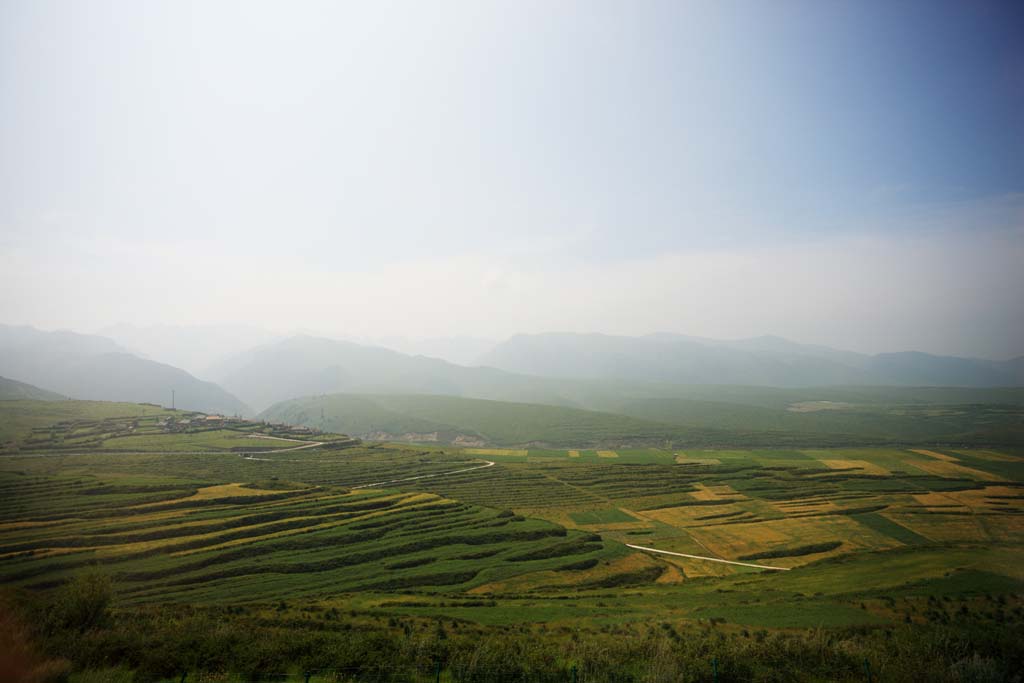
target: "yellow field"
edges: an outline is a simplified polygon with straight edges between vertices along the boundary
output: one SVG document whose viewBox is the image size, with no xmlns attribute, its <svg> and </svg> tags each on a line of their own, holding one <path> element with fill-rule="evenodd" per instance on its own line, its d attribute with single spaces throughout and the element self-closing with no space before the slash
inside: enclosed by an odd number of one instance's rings
<svg viewBox="0 0 1024 683">
<path fill-rule="evenodd" d="M 508 449 L 486 448 L 467 448 L 462 452 L 471 454 L 480 455 L 507 456 L 520 456 L 524 457 L 528 455 L 528 450 L 522 449 Z"/>
<path fill-rule="evenodd" d="M 604 458 L 618 458 L 619 456 L 617 452 L 608 450 L 598 450 L 596 452 L 599 457 Z"/>
<path fill-rule="evenodd" d="M 738 493 L 731 486 L 727 485 L 706 486 L 705 484 L 697 484 L 696 489 L 688 494 L 695 499 L 703 501 L 716 500 L 723 498 L 745 497 Z"/>
<path fill-rule="evenodd" d="M 859 468 L 869 474 L 875 474 L 886 475 L 890 473 L 888 469 L 884 468 L 879 465 L 863 460 L 835 459 L 820 459 L 818 460 L 831 469 L 838 469 Z"/>
<path fill-rule="evenodd" d="M 911 449 L 912 452 L 947 462 L 960 462 L 957 458 L 944 454 L 929 450 L 921 449 Z"/>
<path fill-rule="evenodd" d="M 196 494 L 183 500 L 201 500 L 242 496 L 253 496 L 277 494 L 281 493 L 281 491 L 246 488 L 243 482 L 211 486 L 198 489 Z"/>
<path fill-rule="evenodd" d="M 907 460 L 908 464 L 931 474 L 943 477 L 950 477 L 954 478 L 965 477 L 978 480 L 1001 481 L 1005 481 L 1005 479 L 997 475 L 967 467 L 955 463 L 939 460 Z"/>
<path fill-rule="evenodd" d="M 1001 462 L 1019 462 L 1021 458 L 990 450 L 958 450 L 955 452 L 965 455 L 972 456 L 986 460 Z"/>
<path fill-rule="evenodd" d="M 958 510 L 967 507 L 962 501 L 953 497 L 949 493 L 932 492 L 924 494 L 914 494 L 912 498 L 922 505 L 928 507 L 929 511 L 941 512 L 945 509 L 952 509 Z M 951 505 L 960 506 L 955 508 L 950 508 Z"/>
<path fill-rule="evenodd" d="M 691 528 L 687 531 L 701 543 L 725 559 L 735 559 L 740 556 L 774 549 L 794 547 L 837 540 L 844 542 L 842 547 L 830 552 L 790 558 L 773 558 L 769 563 L 784 566 L 799 565 L 826 556 L 848 552 L 855 549 L 873 549 L 898 547 L 898 542 L 874 531 L 845 516 L 827 516 L 823 517 L 790 518 L 757 522 Z"/>
<path fill-rule="evenodd" d="M 687 506 L 659 509 L 635 513 L 646 518 L 658 521 L 676 527 L 685 528 L 704 525 L 708 522 L 696 518 L 741 511 L 745 509 L 737 504 L 710 506 Z"/>
<path fill-rule="evenodd" d="M 568 453 L 568 457 L 573 458 L 579 458 L 581 453 L 577 450 L 569 450 Z"/>
<path fill-rule="evenodd" d="M 715 492 L 709 489 L 703 484 L 696 484 L 696 490 L 690 492 L 689 495 L 693 497 L 694 499 L 702 501 L 714 500 L 718 497 Z"/>
<path fill-rule="evenodd" d="M 975 515 L 952 515 L 935 513 L 923 514 L 907 514 L 896 512 L 891 513 L 887 512 L 887 516 L 918 534 L 934 541 L 943 542 L 962 542 L 983 541 L 988 539 L 988 535 L 985 529 L 978 521 Z"/>
<path fill-rule="evenodd" d="M 973 510 L 1020 510 L 1024 505 L 1024 500 L 1017 498 L 989 499 L 994 496 L 1015 496 L 1020 495 L 1020 491 L 1012 487 L 995 485 L 977 489 L 961 491 L 953 491 L 944 493 L 918 494 L 914 495 L 915 499 L 925 505 L 933 506 L 954 503 L 958 504 Z"/>
</svg>

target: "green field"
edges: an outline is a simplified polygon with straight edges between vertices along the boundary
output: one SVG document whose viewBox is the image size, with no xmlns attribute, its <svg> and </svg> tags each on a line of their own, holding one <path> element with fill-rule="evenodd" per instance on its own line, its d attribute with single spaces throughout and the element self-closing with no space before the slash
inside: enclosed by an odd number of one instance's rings
<svg viewBox="0 0 1024 683">
<path fill-rule="evenodd" d="M 7 409 L 17 438 L 0 460 L 0 572 L 7 597 L 27 613 L 54 613 L 53 601 L 89 576 L 103 576 L 114 586 L 115 610 L 74 653 L 76 676 L 118 657 L 154 681 L 178 671 L 268 671 L 272 661 L 292 672 L 308 667 L 335 671 L 320 680 L 348 680 L 337 671 L 343 661 L 357 668 L 356 680 L 370 680 L 358 653 L 341 654 L 343 640 L 394 653 L 421 642 L 427 659 L 407 653 L 377 672 L 378 680 L 428 680 L 437 662 L 443 662 L 445 680 L 491 680 L 498 666 L 536 677 L 613 657 L 628 664 L 631 680 L 658 680 L 653 664 L 675 672 L 705 670 L 711 651 L 721 660 L 723 680 L 771 679 L 781 657 L 801 658 L 815 646 L 832 653 L 809 668 L 806 680 L 856 679 L 867 657 L 893 680 L 915 679 L 885 638 L 904 638 L 905 647 L 925 653 L 928 638 L 950 638 L 961 644 L 935 658 L 934 680 L 959 680 L 956 667 L 974 655 L 1014 662 L 1008 641 L 1021 632 L 1024 585 L 1024 456 L 1006 447 L 713 448 L 516 449 L 359 443 L 331 433 L 286 440 L 282 428 L 253 423 L 168 425 L 169 413 L 145 407 L 67 402 L 56 415 L 13 401 Z M 48 626 L 38 636 L 57 649 L 72 632 Z M 792 571 L 765 571 L 714 560 L 761 562 Z M 283 632 L 302 646 L 274 650 L 270 644 Z M 626 544 L 710 558 L 694 559 L 635 550 Z M 206 643 L 189 645 L 185 627 L 209 633 Z M 487 661 L 471 657 L 481 639 L 494 648 Z M 607 672 L 591 671 L 589 681 L 619 680 Z"/>
<path fill-rule="evenodd" d="M 586 409 L 564 405 L 545 405 L 431 395 L 338 394 L 294 399 L 275 404 L 259 417 L 377 440 L 471 445 L 488 448 L 528 449 L 539 453 L 563 449 L 618 449 L 724 447 L 836 447 L 869 445 L 946 443 L 1011 446 L 1024 444 L 1024 394 L 1018 389 L 907 389 L 887 387 L 808 389 L 771 389 L 752 387 L 701 387 L 675 388 L 700 398 L 674 397 L 631 399 L 628 386 L 619 394 L 596 397 L 586 393 L 578 400 Z"/>
</svg>

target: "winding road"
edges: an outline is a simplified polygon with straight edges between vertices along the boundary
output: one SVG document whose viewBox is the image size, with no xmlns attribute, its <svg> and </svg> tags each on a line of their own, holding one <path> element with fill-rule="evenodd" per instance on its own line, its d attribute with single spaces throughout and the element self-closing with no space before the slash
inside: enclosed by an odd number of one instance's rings
<svg viewBox="0 0 1024 683">
<path fill-rule="evenodd" d="M 657 549 L 641 546 L 629 544 L 624 544 L 628 547 L 635 549 L 653 553 L 721 563 L 735 565 L 750 567 L 761 569 L 779 571 L 789 571 L 791 568 L 778 567 L 726 560 L 717 558 L 687 554 Z"/>
</svg>

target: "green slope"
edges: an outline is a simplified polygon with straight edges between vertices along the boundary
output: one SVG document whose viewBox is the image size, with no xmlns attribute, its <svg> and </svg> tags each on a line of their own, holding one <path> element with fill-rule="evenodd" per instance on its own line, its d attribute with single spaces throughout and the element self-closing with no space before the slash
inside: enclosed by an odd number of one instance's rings
<svg viewBox="0 0 1024 683">
<path fill-rule="evenodd" d="M 1024 409 L 1014 404 L 851 403 L 838 409 L 819 409 L 813 405 L 808 413 L 791 410 L 795 402 L 821 400 L 819 392 L 806 390 L 773 397 L 774 406 L 672 398 L 622 399 L 603 412 L 558 406 L 429 395 L 333 394 L 289 400 L 276 404 L 260 415 L 264 419 L 303 425 L 375 440 L 430 441 L 479 445 L 583 448 L 673 444 L 677 447 L 700 445 L 819 446 L 866 445 L 882 443 L 940 443 L 1015 444 L 1024 442 Z M 877 400 L 877 394 L 862 391 L 837 395 Z M 763 399 L 761 390 L 753 390 L 755 397 Z"/>
<path fill-rule="evenodd" d="M 4 377 L 0 377 L 0 400 L 30 400 L 53 401 L 62 400 L 67 398 L 59 394 L 42 389 L 33 385 L 9 379 Z"/>
<path fill-rule="evenodd" d="M 1024 407 L 1010 403 L 963 403 L 937 404 L 914 402 L 904 403 L 849 402 L 838 399 L 810 398 L 822 395 L 805 389 L 804 395 L 790 394 L 802 400 L 771 406 L 671 398 L 634 400 L 617 406 L 615 412 L 646 420 L 687 427 L 730 430 L 777 432 L 812 435 L 843 435 L 891 441 L 964 441 L 991 443 L 1024 443 Z M 861 401 L 877 399 L 877 395 L 860 392 L 828 392 L 824 395 Z"/>
<path fill-rule="evenodd" d="M 12 441 L 18 442 L 27 437 L 34 428 L 46 427 L 66 420 L 101 420 L 115 417 L 153 415 L 171 412 L 155 405 L 98 401 L 9 400 L 0 402 L 0 444 Z"/>
<path fill-rule="evenodd" d="M 575 447 L 673 441 L 692 437 L 689 430 L 626 416 L 553 406 L 426 395 L 361 395 L 336 394 L 288 401 L 277 404 L 260 415 L 263 419 L 306 425 L 331 431 L 385 440 L 437 441 L 450 442 L 460 438 L 502 446 L 530 444 L 546 444 L 556 447 Z"/>
</svg>

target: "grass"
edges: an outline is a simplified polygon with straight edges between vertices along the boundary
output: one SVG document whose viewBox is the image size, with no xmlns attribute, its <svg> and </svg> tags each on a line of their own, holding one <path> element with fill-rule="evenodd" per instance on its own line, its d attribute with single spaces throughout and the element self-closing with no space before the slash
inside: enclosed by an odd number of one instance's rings
<svg viewBox="0 0 1024 683">
<path fill-rule="evenodd" d="M 888 536 L 904 544 L 913 545 L 927 543 L 927 539 L 890 519 L 878 513 L 867 513 L 854 516 L 859 523 Z"/>
<path fill-rule="evenodd" d="M 639 521 L 635 518 L 619 509 L 607 509 L 605 510 L 598 510 L 569 513 L 572 520 L 578 524 L 582 525 L 626 523 Z"/>
<path fill-rule="evenodd" d="M 291 400 L 273 406 L 262 414 L 261 418 L 311 426 L 362 437 L 396 441 L 435 441 L 450 442 L 460 438 L 480 441 L 492 446 L 514 448 L 527 444 L 552 449 L 631 442 L 662 443 L 683 436 L 683 432 L 676 428 L 626 416 L 553 406 L 436 396 L 347 395 L 340 394 Z"/>
<path fill-rule="evenodd" d="M 2 400 L 0 404 L 0 443 L 12 441 L 17 443 L 25 441 L 30 435 L 33 429 L 46 428 L 67 421 L 101 421 L 115 418 L 169 415 L 171 411 L 153 405 L 96 401 L 51 401 L 29 400 Z"/>
</svg>

